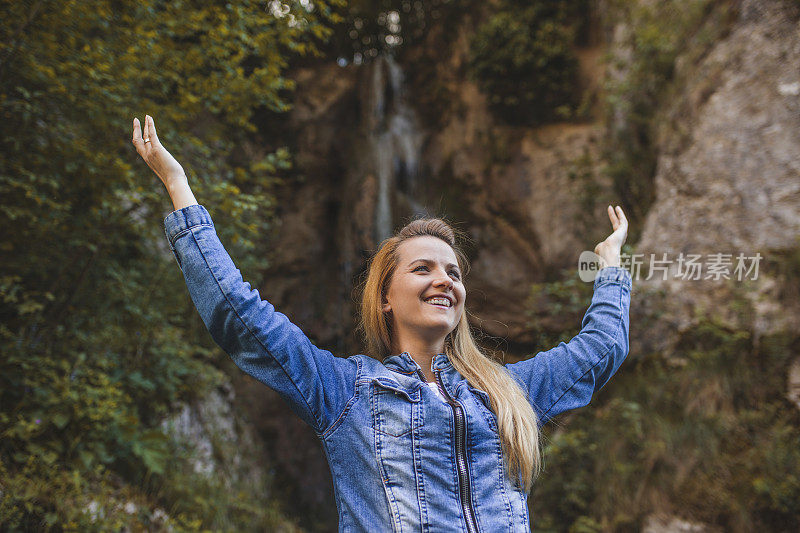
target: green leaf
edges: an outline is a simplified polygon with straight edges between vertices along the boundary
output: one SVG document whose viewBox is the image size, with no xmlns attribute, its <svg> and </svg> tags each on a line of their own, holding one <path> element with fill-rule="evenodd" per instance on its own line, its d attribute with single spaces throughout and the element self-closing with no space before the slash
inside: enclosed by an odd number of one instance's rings
<svg viewBox="0 0 800 533">
<path fill-rule="evenodd" d="M 70 419 L 68 415 L 59 412 L 52 414 L 51 419 L 54 425 L 60 429 L 63 429 L 69 423 Z"/>
</svg>

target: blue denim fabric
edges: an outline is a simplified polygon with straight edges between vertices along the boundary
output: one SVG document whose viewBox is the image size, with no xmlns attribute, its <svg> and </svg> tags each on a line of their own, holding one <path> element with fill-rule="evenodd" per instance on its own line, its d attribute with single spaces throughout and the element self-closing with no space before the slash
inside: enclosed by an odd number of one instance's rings
<svg viewBox="0 0 800 533">
<path fill-rule="evenodd" d="M 526 493 L 505 474 L 496 418 L 490 409 L 488 394 L 471 386 L 454 368 L 444 353 L 435 357 L 431 366 L 451 401 L 443 402 L 425 383 L 420 367 L 406 352 L 380 361 L 365 355 L 338 357 L 313 345 L 302 331 L 247 284 L 217 237 L 210 215 L 202 205 L 192 205 L 169 214 L 165 220 L 166 235 L 197 309 L 213 338 L 241 369 L 278 392 L 288 405 L 315 430 L 322 442 L 333 477 L 340 531 L 398 532 L 419 531 L 530 531 Z M 594 282 L 594 294 L 578 335 L 568 342 L 523 361 L 505 366 L 524 387 L 542 423 L 565 411 L 587 405 L 593 396 L 611 378 L 627 355 L 631 278 L 626 269 L 607 266 Z"/>
</svg>

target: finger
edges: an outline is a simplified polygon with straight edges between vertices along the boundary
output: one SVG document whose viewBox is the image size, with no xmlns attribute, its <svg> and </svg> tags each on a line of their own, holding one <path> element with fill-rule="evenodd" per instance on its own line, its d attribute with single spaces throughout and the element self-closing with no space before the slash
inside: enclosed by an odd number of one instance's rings
<svg viewBox="0 0 800 533">
<path fill-rule="evenodd" d="M 147 114 L 146 119 L 147 123 L 146 124 L 148 135 L 152 143 L 158 144 L 159 142 L 157 135 L 153 118 Z"/>
<path fill-rule="evenodd" d="M 627 218 L 626 217 L 620 206 L 617 206 L 617 214 L 622 225 L 627 228 L 628 224 Z"/>
<path fill-rule="evenodd" d="M 609 205 L 607 210 L 608 212 L 609 217 L 612 224 L 612 228 L 616 230 L 619 225 L 620 222 L 615 213 L 611 205 Z"/>
<path fill-rule="evenodd" d="M 621 237 L 620 245 L 624 244 L 627 238 L 628 226 L 628 222 L 620 206 L 616 206 L 616 211 L 619 218 L 621 222 L 619 228 L 615 233 L 619 233 Z"/>
<path fill-rule="evenodd" d="M 138 118 L 133 118 L 133 127 L 132 142 L 136 149 L 138 154 L 143 155 L 144 147 L 144 143 L 142 137 L 140 124 Z"/>
</svg>

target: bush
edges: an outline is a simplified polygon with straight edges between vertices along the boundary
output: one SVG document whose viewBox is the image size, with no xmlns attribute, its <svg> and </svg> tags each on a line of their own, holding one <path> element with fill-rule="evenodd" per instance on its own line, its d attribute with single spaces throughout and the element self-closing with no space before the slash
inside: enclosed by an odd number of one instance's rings
<svg viewBox="0 0 800 533">
<path fill-rule="evenodd" d="M 529 125 L 570 118 L 579 102 L 578 63 L 574 50 L 578 28 L 584 27 L 588 2 L 546 1 L 523 2 L 507 0 L 477 30 L 471 41 L 468 73 L 486 95 L 493 111 L 502 119 L 511 124 Z"/>
<path fill-rule="evenodd" d="M 249 2 L 233 1 L 223 5 L 152 0 L 107 2 L 1 3 L 0 18 L 11 22 L 0 30 L 0 111 L 5 129 L 0 142 L 0 225 L 14 230 L 0 233 L 0 529 L 22 530 L 99 528 L 107 531 L 131 523 L 127 512 L 101 526 L 81 520 L 86 505 L 115 491 L 146 503 L 145 480 L 166 474 L 171 448 L 158 423 L 180 401 L 186 401 L 218 383 L 221 373 L 213 359 L 225 356 L 214 346 L 186 292 L 184 280 L 165 241 L 162 222 L 169 201 L 162 185 L 131 146 L 132 118 L 147 113 L 157 118 L 163 143 L 183 163 L 198 199 L 233 219 L 220 230 L 234 256 L 268 229 L 273 216 L 273 188 L 291 161 L 285 150 L 237 158 L 232 148 L 254 134 L 253 111 L 260 106 L 280 113 L 288 108 L 278 92 L 294 85 L 281 74 L 288 55 L 315 50 L 314 41 L 330 35 L 326 24 L 337 19 L 330 9 L 341 1 L 316 2 L 313 14 L 297 3 L 291 8 L 294 25 Z M 264 265 L 264 259 L 255 254 L 239 265 L 243 271 Z M 209 515 L 187 518 L 212 527 Z"/>
</svg>

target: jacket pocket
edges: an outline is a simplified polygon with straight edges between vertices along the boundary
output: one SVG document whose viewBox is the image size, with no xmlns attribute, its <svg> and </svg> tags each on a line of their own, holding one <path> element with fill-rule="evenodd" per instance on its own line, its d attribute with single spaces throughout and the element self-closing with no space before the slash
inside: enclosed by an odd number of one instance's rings
<svg viewBox="0 0 800 533">
<path fill-rule="evenodd" d="M 415 425 L 414 414 L 420 415 L 417 408 L 420 401 L 420 388 L 407 389 L 397 382 L 383 378 L 373 378 L 370 389 L 370 393 L 374 427 L 375 431 L 382 434 L 397 437 L 401 437 L 410 433 Z M 417 420 L 416 425 L 420 425 L 421 421 Z"/>
<path fill-rule="evenodd" d="M 471 385 L 467 384 L 467 388 L 472 394 L 473 399 L 478 409 L 481 413 L 492 431 L 499 432 L 496 415 L 492 410 L 490 397 L 488 393 Z"/>
</svg>

